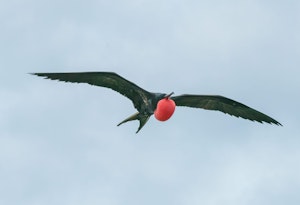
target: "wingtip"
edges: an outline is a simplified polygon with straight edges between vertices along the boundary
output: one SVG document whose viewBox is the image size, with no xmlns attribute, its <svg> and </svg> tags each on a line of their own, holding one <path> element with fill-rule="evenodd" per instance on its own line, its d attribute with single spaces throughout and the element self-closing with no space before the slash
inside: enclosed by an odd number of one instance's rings
<svg viewBox="0 0 300 205">
<path fill-rule="evenodd" d="M 281 123 L 275 120 L 273 121 L 267 121 L 269 122 L 265 121 L 260 122 L 262 123 L 264 123 L 262 122 L 267 123 L 272 125 L 283 126 Z"/>
<path fill-rule="evenodd" d="M 42 74 L 44 73 L 27 73 L 30 75 L 38 76 L 43 77 L 47 77 Z"/>
<path fill-rule="evenodd" d="M 276 120 L 272 118 L 269 122 L 270 124 L 274 124 L 278 126 L 283 126 L 281 123 Z"/>
</svg>

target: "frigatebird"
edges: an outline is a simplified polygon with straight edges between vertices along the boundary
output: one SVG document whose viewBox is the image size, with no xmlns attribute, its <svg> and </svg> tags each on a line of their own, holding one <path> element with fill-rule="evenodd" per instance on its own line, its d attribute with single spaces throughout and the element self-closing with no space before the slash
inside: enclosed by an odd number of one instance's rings
<svg viewBox="0 0 300 205">
<path fill-rule="evenodd" d="M 146 123 L 150 117 L 150 116 L 154 114 L 157 120 L 164 121 L 168 120 L 174 112 L 176 106 L 185 106 L 195 108 L 200 108 L 208 110 L 216 110 L 237 117 L 239 117 L 253 121 L 256 121 L 261 123 L 265 122 L 270 124 L 281 125 L 278 121 L 260 112 L 241 103 L 219 95 L 197 95 L 187 94 L 176 96 L 171 96 L 175 93 L 171 92 L 170 94 L 162 93 L 155 93 L 147 91 L 117 74 L 113 72 L 71 72 L 67 73 L 31 73 L 31 74 L 43 77 L 48 79 L 76 83 L 87 83 L 91 85 L 109 88 L 120 93 L 131 100 L 138 112 L 127 118 L 118 124 L 118 126 L 128 121 L 139 120 L 139 126 L 136 132 L 137 134 Z"/>
</svg>

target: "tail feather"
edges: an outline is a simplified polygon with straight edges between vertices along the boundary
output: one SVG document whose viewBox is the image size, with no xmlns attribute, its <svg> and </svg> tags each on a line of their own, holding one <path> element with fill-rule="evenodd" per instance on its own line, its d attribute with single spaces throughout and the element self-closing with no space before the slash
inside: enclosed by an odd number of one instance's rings
<svg viewBox="0 0 300 205">
<path fill-rule="evenodd" d="M 135 132 L 138 133 L 147 122 L 149 120 L 150 116 L 143 115 L 138 119 L 140 123 L 138 130 Z"/>
<path fill-rule="evenodd" d="M 120 125 L 129 121 L 137 120 L 138 118 L 138 116 L 139 112 L 136 113 L 129 117 L 124 120 L 117 125 L 117 126 L 121 126 Z"/>
<path fill-rule="evenodd" d="M 117 125 L 118 126 L 119 126 L 124 123 L 129 122 L 127 121 L 139 120 L 139 124 L 140 123 L 137 131 L 135 132 L 138 133 L 147 122 L 150 117 L 149 115 L 145 115 L 141 114 L 138 112 L 134 114 L 124 120 Z"/>
</svg>

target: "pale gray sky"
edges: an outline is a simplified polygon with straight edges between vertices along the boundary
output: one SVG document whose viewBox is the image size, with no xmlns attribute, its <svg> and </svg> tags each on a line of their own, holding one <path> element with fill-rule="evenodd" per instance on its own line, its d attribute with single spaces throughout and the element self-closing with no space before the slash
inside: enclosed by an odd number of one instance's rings
<svg viewBox="0 0 300 205">
<path fill-rule="evenodd" d="M 97 0 L 75 1 L 61 1 L 14 0 L 0 2 L 0 114 L 0 204 L 11 205 L 20 204 L 67 205 L 88 204 L 125 205 L 171 204 L 178 205 L 249 205 L 284 204 L 295 205 L 300 203 L 300 120 L 299 116 L 300 94 L 299 71 L 300 63 L 300 2 L 295 0 L 275 1 L 197 1 L 145 0 L 101 1 Z M 134 134 L 139 123 L 133 122 L 117 127 L 118 123 L 136 111 L 130 101 L 117 93 L 108 89 L 47 80 L 26 74 L 32 72 L 64 72 L 69 71 L 114 71 L 149 91 L 201 94 L 218 94 L 237 100 L 269 115 L 282 123 L 283 127 L 257 123 L 232 117 L 219 112 L 185 108 L 177 108 L 172 118 L 163 124 L 152 117 L 138 135 Z"/>
</svg>

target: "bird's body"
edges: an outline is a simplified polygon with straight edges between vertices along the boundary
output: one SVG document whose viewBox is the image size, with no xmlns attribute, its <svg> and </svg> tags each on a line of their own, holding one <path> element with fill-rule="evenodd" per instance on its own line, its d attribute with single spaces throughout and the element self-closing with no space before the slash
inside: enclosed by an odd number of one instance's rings
<svg viewBox="0 0 300 205">
<path fill-rule="evenodd" d="M 163 93 L 153 93 L 145 90 L 115 73 L 111 72 L 78 72 L 76 73 L 32 73 L 32 74 L 54 80 L 77 83 L 86 83 L 97 86 L 106 87 L 118 92 L 131 100 L 134 106 L 138 111 L 138 112 L 119 123 L 118 126 L 126 122 L 134 120 L 139 120 L 140 124 L 137 133 L 146 123 L 151 115 L 155 114 L 155 117 L 159 120 L 164 121 L 170 118 L 175 110 L 175 106 L 185 106 L 210 110 L 216 110 L 238 117 L 240 117 L 254 121 L 270 123 L 271 124 L 282 125 L 272 118 L 243 104 L 225 97 L 216 95 L 182 95 L 171 97 L 173 93 L 169 94 Z"/>
</svg>

